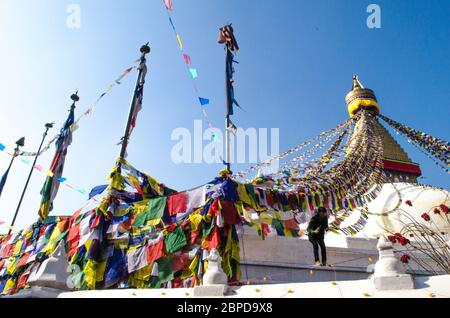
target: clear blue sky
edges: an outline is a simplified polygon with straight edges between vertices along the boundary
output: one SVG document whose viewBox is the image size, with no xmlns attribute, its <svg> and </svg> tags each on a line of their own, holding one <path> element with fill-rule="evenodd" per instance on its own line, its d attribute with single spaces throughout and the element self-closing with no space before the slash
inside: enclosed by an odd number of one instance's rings
<svg viewBox="0 0 450 318">
<path fill-rule="evenodd" d="M 236 72 L 236 97 L 246 111 L 235 110 L 234 122 L 242 127 L 280 128 L 281 151 L 289 148 L 347 119 L 344 97 L 350 87 L 352 74 L 358 73 L 364 85 L 375 90 L 383 113 L 389 117 L 418 129 L 449 140 L 450 96 L 450 1 L 325 1 L 175 0 L 173 16 L 184 45 L 199 73 L 197 84 L 202 95 L 211 99 L 208 112 L 214 125 L 222 127 L 224 106 L 224 55 L 222 47 L 216 43 L 218 28 L 228 22 L 233 22 L 240 47 Z M 58 124 L 51 133 L 56 133 L 65 119 L 70 102 L 69 97 L 77 88 L 81 99 L 77 112 L 85 110 L 117 75 L 139 56 L 139 46 L 148 40 L 152 46 L 143 107 L 129 149 L 129 161 L 171 187 L 180 190 L 207 182 L 223 167 L 219 164 L 173 164 L 169 154 L 175 142 L 170 140 L 171 131 L 179 126 L 193 130 L 193 120 L 203 118 L 161 1 L 49 0 L 1 0 L 0 5 L 0 38 L 2 42 L 0 53 L 0 142 L 11 146 L 20 136 L 26 136 L 26 150 L 35 150 L 38 146 L 45 122 L 54 121 Z M 118 141 L 122 135 L 135 79 L 134 73 L 100 103 L 92 116 L 82 121 L 69 150 L 64 175 L 72 185 L 89 190 L 94 186 L 103 183 L 119 152 Z M 10 222 L 30 167 L 18 161 L 14 166 L 0 201 L 0 220 Z M 18 219 L 17 227 L 21 228 L 35 221 L 40 200 L 39 192 L 44 180 L 43 174 L 34 173 Z M 422 182 L 450 188 L 449 178 L 409 144 L 399 139 L 413 160 L 420 163 L 425 177 Z M 70 214 L 83 205 L 87 196 L 62 186 L 55 202 L 54 214 Z M 382 29 L 368 29 L 366 8 L 371 2 L 381 5 Z M 81 9 L 81 29 L 68 29 L 66 8 L 71 3 L 79 4 Z M 53 154 L 54 148 L 40 158 L 38 163 L 48 168 Z M 10 158 L 0 153 L 0 173 L 4 172 Z"/>
</svg>

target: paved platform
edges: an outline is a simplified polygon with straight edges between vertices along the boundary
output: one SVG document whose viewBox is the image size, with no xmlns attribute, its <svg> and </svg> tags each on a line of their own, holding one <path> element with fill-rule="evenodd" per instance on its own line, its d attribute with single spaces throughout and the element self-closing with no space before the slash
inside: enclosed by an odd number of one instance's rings
<svg viewBox="0 0 450 318">
<path fill-rule="evenodd" d="M 450 275 L 442 275 L 444 276 L 422 277 L 415 277 L 415 290 L 387 291 L 375 291 L 371 279 L 335 282 L 317 282 L 301 283 L 258 285 L 249 285 L 231 288 L 231 294 L 226 297 L 237 298 L 379 298 L 450 298 Z M 133 289 L 73 292 L 63 293 L 58 296 L 60 298 L 107 298 L 111 297 L 128 298 L 189 298 L 193 297 L 193 289 L 181 288 L 183 289 L 153 289 L 139 290 Z"/>
</svg>

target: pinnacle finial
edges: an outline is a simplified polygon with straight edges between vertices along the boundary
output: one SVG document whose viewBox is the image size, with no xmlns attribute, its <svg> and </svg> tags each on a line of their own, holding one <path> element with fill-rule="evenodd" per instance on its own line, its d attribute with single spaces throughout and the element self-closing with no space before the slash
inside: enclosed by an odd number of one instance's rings
<svg viewBox="0 0 450 318">
<path fill-rule="evenodd" d="M 362 108 L 371 110 L 378 114 L 380 113 L 379 106 L 374 92 L 370 89 L 364 87 L 360 81 L 358 76 L 355 74 L 352 79 L 352 88 L 350 92 L 346 96 L 345 100 L 349 111 L 350 117 L 352 117 Z"/>
<path fill-rule="evenodd" d="M 23 147 L 25 143 L 25 137 L 23 137 L 18 140 L 16 142 L 17 147 Z"/>
<path fill-rule="evenodd" d="M 79 101 L 78 90 L 73 94 L 72 94 L 70 98 L 71 98 L 71 99 L 74 103 Z"/>
<path fill-rule="evenodd" d="M 364 87 L 360 81 L 358 75 L 355 74 L 354 76 L 353 74 L 352 89 L 353 90 L 357 88 L 365 89 L 364 88 Z"/>
<path fill-rule="evenodd" d="M 146 54 L 150 53 L 151 49 L 149 45 L 149 42 L 147 42 L 147 43 L 142 46 L 141 45 L 140 52 L 145 55 Z"/>
</svg>

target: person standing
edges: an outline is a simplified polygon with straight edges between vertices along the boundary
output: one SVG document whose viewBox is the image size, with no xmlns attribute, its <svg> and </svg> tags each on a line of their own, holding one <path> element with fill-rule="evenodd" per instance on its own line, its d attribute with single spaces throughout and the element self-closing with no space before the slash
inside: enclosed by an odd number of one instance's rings
<svg viewBox="0 0 450 318">
<path fill-rule="evenodd" d="M 316 214 L 312 217 L 308 225 L 307 230 L 309 241 L 313 244 L 315 264 L 317 266 L 326 266 L 327 262 L 326 247 L 324 241 L 324 237 L 325 233 L 328 229 L 328 214 L 326 208 L 322 207 L 319 207 Z M 320 245 L 322 262 L 320 261 L 319 256 L 319 247 Z"/>
</svg>

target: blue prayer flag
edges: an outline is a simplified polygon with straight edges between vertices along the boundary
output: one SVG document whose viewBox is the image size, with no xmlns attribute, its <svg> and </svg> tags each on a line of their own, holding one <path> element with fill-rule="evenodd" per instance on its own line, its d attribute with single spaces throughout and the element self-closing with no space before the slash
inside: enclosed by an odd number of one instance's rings
<svg viewBox="0 0 450 318">
<path fill-rule="evenodd" d="M 200 103 L 203 107 L 204 106 L 209 104 L 209 99 L 204 98 L 200 97 L 199 98 Z"/>
</svg>

